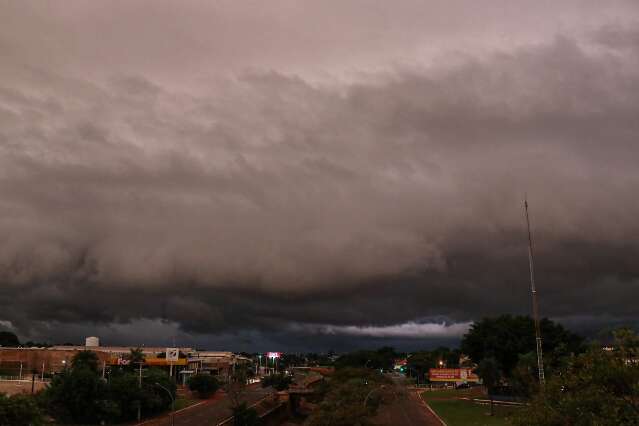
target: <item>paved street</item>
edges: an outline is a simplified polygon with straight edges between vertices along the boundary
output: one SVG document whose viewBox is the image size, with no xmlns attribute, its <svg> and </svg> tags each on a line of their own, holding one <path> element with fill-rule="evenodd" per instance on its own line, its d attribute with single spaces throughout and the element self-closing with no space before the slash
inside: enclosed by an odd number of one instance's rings
<svg viewBox="0 0 639 426">
<path fill-rule="evenodd" d="M 392 426 L 400 425 L 407 426 L 441 426 L 441 424 L 428 410 L 424 404 L 419 398 L 416 392 L 406 392 L 406 394 L 397 398 L 393 403 L 380 406 L 378 413 L 374 420 L 375 425 Z"/>
<path fill-rule="evenodd" d="M 220 399 L 210 400 L 198 405 L 182 410 L 175 414 L 175 426 L 194 426 L 215 425 L 231 416 L 230 399 L 225 396 Z M 270 388 L 253 387 L 247 390 L 244 400 L 250 405 L 258 401 L 267 395 L 273 390 Z M 171 426 L 170 417 L 167 415 L 162 417 L 143 422 L 140 426 Z"/>
<path fill-rule="evenodd" d="M 408 426 L 441 426 L 440 422 L 428 409 L 423 401 L 419 398 L 418 391 L 412 390 L 408 390 L 405 385 L 405 377 L 392 374 L 387 376 L 394 382 L 395 386 L 396 397 L 391 403 L 383 404 L 379 407 L 378 413 L 374 419 L 374 424 L 382 426 L 393 426 L 397 425 Z"/>
</svg>

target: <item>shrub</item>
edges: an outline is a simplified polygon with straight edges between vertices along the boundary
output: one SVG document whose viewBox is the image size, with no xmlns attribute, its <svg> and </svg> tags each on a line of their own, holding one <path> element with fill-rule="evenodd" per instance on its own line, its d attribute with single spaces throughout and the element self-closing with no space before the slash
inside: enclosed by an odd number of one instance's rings
<svg viewBox="0 0 639 426">
<path fill-rule="evenodd" d="M 42 416 L 34 398 L 32 396 L 22 395 L 7 396 L 0 393 L 0 425 L 23 426 L 34 426 L 42 424 Z"/>
<path fill-rule="evenodd" d="M 248 407 L 246 402 L 243 402 L 237 406 L 233 408 L 233 426 L 257 426 L 260 424 L 259 417 L 257 411 L 253 408 Z"/>
<path fill-rule="evenodd" d="M 209 397 L 216 392 L 219 388 L 219 383 L 215 377 L 211 375 L 207 374 L 197 374 L 189 378 L 188 382 L 188 386 L 190 390 L 197 393 L 199 397 L 203 399 Z"/>
</svg>

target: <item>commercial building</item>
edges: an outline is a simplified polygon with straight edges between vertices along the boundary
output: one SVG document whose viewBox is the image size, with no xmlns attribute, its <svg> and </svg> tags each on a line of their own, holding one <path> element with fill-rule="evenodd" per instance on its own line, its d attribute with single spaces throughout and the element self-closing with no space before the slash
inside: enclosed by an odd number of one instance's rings
<svg viewBox="0 0 639 426">
<path fill-rule="evenodd" d="M 85 346 L 55 346 L 49 347 L 19 348 L 0 347 L 0 376 L 23 379 L 35 375 L 41 379 L 60 372 L 70 364 L 73 358 L 79 351 L 90 350 L 96 354 L 103 372 L 107 374 L 109 367 L 127 365 L 129 361 L 128 356 L 135 347 L 123 346 L 99 346 L 99 339 L 95 337 L 88 337 Z M 177 356 L 167 358 L 167 347 L 140 347 L 145 359 L 143 367 L 157 367 L 164 368 L 180 382 L 184 382 L 190 375 L 200 372 L 211 374 L 217 376 L 224 381 L 230 376 L 238 365 L 250 365 L 253 360 L 230 352 L 198 351 L 189 347 L 174 348 Z"/>
</svg>

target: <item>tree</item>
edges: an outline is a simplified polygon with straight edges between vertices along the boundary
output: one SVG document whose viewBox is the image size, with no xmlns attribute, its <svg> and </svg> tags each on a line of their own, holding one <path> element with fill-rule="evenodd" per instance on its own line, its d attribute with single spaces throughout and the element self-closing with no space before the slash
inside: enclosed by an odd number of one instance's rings
<svg viewBox="0 0 639 426">
<path fill-rule="evenodd" d="M 0 425 L 5 426 L 36 426 L 42 424 L 42 414 L 33 396 L 21 395 L 7 396 L 0 393 Z"/>
<path fill-rule="evenodd" d="M 611 351 L 603 350 L 599 347 L 592 347 L 587 352 L 571 358 L 567 363 L 567 367 L 560 372 L 549 377 L 543 392 L 538 393 L 530 406 L 524 409 L 515 417 L 515 426 L 561 426 L 565 425 L 602 426 L 612 426 L 639 425 L 639 365 L 636 361 L 638 354 L 639 338 L 627 330 L 615 333 L 615 349 Z"/>
<path fill-rule="evenodd" d="M 421 351 L 411 354 L 407 359 L 407 364 L 406 366 L 409 374 L 421 379 L 425 379 L 430 369 L 438 367 L 441 360 L 447 368 L 457 368 L 459 365 L 460 351 L 455 349 L 455 351 L 445 347 L 440 347 L 431 351 Z"/>
<path fill-rule="evenodd" d="M 108 388 L 108 399 L 114 403 L 118 408 L 118 416 L 117 420 L 125 422 L 136 418 L 137 414 L 138 403 L 142 412 L 146 417 L 160 412 L 167 409 L 171 405 L 171 400 L 167 393 L 155 384 L 160 384 L 171 392 L 175 398 L 176 386 L 170 379 L 165 372 L 160 369 L 152 368 L 145 371 L 142 382 L 141 389 L 138 384 L 138 374 L 130 370 L 117 370 L 112 374 Z"/>
<path fill-rule="evenodd" d="M 125 422 L 136 418 L 138 403 L 145 416 L 157 413 L 169 407 L 172 399 L 156 383 L 161 384 L 175 396 L 176 386 L 163 370 L 151 369 L 146 371 L 140 389 L 136 372 L 125 369 L 114 370 L 110 376 L 109 383 L 102 379 L 97 368 L 97 356 L 89 351 L 80 351 L 72 360 L 71 367 L 54 376 L 43 396 L 44 402 L 51 414 L 63 423 L 95 424 L 103 421 L 109 423 L 118 421 Z"/>
<path fill-rule="evenodd" d="M 83 350 L 75 354 L 71 362 L 73 370 L 82 369 L 87 369 L 93 372 L 97 372 L 99 360 L 95 352 L 88 350 Z"/>
<path fill-rule="evenodd" d="M 243 402 L 233 408 L 233 426 L 256 426 L 260 424 L 259 417 L 257 412 L 254 408 L 248 407 L 246 402 Z"/>
<path fill-rule="evenodd" d="M 474 372 L 481 378 L 483 383 L 487 390 L 490 401 L 490 415 L 494 415 L 493 398 L 495 388 L 500 384 L 502 375 L 498 362 L 493 358 L 484 358 L 475 369 Z"/>
<path fill-rule="evenodd" d="M 144 363 L 145 359 L 145 356 L 142 349 L 139 347 L 134 349 L 132 348 L 130 349 L 130 353 L 126 355 L 126 359 L 129 361 L 129 365 L 133 365 L 132 366 Z"/>
<path fill-rule="evenodd" d="M 375 413 L 380 402 L 379 395 L 373 393 L 381 386 L 374 384 L 367 384 L 361 380 L 353 379 L 343 383 L 332 383 L 331 389 L 319 406 L 319 408 L 312 413 L 308 420 L 309 426 L 345 426 L 358 425 L 363 426 L 371 424 L 371 418 Z M 368 395 L 373 395 L 367 399 Z"/>
<path fill-rule="evenodd" d="M 394 365 L 394 361 L 397 355 L 392 347 L 383 347 L 375 351 L 371 351 L 365 350 L 352 352 L 341 356 L 335 361 L 335 368 L 356 367 L 362 367 L 383 370 L 392 370 Z"/>
<path fill-rule="evenodd" d="M 280 391 L 287 389 L 292 381 L 292 378 L 282 373 L 278 373 L 280 374 L 275 374 L 267 376 L 262 380 L 262 387 L 267 387 L 272 386 L 275 390 Z"/>
<path fill-rule="evenodd" d="M 153 414 L 158 413 L 167 409 L 171 406 L 171 399 L 165 390 L 159 387 L 158 384 L 169 390 L 174 399 L 176 397 L 177 387 L 174 381 L 167 375 L 165 371 L 159 368 L 150 368 L 145 373 L 142 384 L 142 395 L 141 397 L 142 409 L 146 416 Z"/>
<path fill-rule="evenodd" d="M 485 318 L 478 322 L 473 323 L 468 333 L 463 336 L 460 350 L 478 364 L 485 358 L 491 357 L 496 359 L 501 367 L 504 374 L 509 378 L 518 361 L 520 355 L 536 351 L 534 323 L 530 317 L 520 316 L 503 315 L 495 318 Z M 540 324 L 544 354 L 550 359 L 561 358 L 570 353 L 579 353 L 583 351 L 583 339 L 577 335 L 568 331 L 562 326 L 547 319 L 543 319 Z M 552 367 L 552 361 L 548 365 Z M 555 350 L 561 352 L 556 354 Z"/>
<path fill-rule="evenodd" d="M 20 346 L 20 343 L 18 338 L 14 333 L 7 331 L 0 331 L 0 346 L 9 347 L 16 347 Z"/>
<path fill-rule="evenodd" d="M 427 351 L 421 351 L 412 354 L 408 357 L 406 367 L 408 374 L 417 378 L 418 383 L 426 378 L 426 376 L 431 368 L 437 368 L 437 356 L 433 352 Z"/>
<path fill-rule="evenodd" d="M 120 417 L 120 413 L 116 404 L 109 400 L 108 386 L 95 371 L 82 365 L 75 364 L 72 368 L 55 375 L 45 391 L 45 399 L 52 415 L 64 423 L 94 424 Z"/>
<path fill-rule="evenodd" d="M 219 383 L 215 377 L 209 374 L 197 374 L 190 377 L 187 383 L 190 390 L 198 393 L 198 395 L 201 399 L 205 399 L 209 397 L 215 393 L 219 388 Z"/>
<path fill-rule="evenodd" d="M 363 426 L 371 424 L 371 420 L 382 401 L 395 395 L 388 389 L 393 389 L 392 382 L 377 370 L 362 368 L 343 368 L 335 371 L 328 383 L 328 388 L 324 398 L 317 410 L 312 413 L 308 420 L 309 426 L 347 426 L 356 425 Z"/>
<path fill-rule="evenodd" d="M 536 393 L 539 389 L 537 359 L 536 353 L 530 352 L 519 356 L 520 357 L 517 364 L 511 373 L 511 377 L 509 379 L 509 383 L 515 395 L 522 397 L 529 398 Z"/>
<path fill-rule="evenodd" d="M 247 383 L 247 379 L 244 370 L 236 370 L 232 376 L 230 376 L 228 381 L 225 385 L 224 388 L 231 402 L 231 408 L 234 409 L 238 407 L 242 404 L 242 400 L 246 392 Z"/>
<path fill-rule="evenodd" d="M 111 373 L 107 389 L 108 393 L 107 398 L 115 403 L 118 408 L 118 419 L 123 421 L 136 418 L 139 404 L 141 409 L 142 391 L 138 384 L 138 377 L 130 370 L 116 370 Z M 144 413 L 149 414 L 146 410 Z"/>
</svg>

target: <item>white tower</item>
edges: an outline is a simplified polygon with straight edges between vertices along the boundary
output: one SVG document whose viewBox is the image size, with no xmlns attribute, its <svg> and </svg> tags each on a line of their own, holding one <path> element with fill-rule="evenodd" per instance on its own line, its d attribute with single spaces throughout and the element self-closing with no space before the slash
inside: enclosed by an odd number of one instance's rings
<svg viewBox="0 0 639 426">
<path fill-rule="evenodd" d="M 94 336 L 90 336 L 92 337 L 87 337 L 85 340 L 85 346 L 88 347 L 99 347 L 99 338 Z"/>
</svg>

